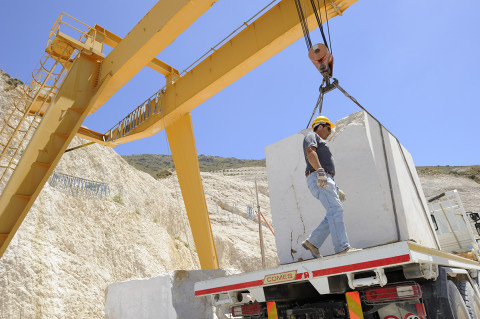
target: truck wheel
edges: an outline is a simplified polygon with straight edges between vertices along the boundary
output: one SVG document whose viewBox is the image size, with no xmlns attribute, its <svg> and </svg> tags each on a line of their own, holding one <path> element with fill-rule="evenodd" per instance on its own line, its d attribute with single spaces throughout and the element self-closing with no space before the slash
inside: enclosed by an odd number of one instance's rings
<svg viewBox="0 0 480 319">
<path fill-rule="evenodd" d="M 470 319 L 470 314 L 469 316 L 468 310 L 462 297 L 459 291 L 456 286 L 452 281 L 448 280 L 447 283 L 447 287 L 448 299 L 452 313 L 454 319 Z"/>
<path fill-rule="evenodd" d="M 480 318 L 480 299 L 475 293 L 472 286 L 471 286 L 470 282 L 466 281 L 460 281 L 458 284 L 458 289 L 464 301 L 471 319 L 475 319 Z"/>
</svg>

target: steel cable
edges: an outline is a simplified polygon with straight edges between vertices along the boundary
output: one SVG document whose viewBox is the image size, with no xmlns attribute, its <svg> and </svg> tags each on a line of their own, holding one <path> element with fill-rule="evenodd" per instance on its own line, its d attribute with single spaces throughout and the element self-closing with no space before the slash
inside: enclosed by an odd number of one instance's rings
<svg viewBox="0 0 480 319">
<path fill-rule="evenodd" d="M 327 10 L 326 1 L 324 0 L 324 8 L 326 20 L 327 26 L 327 33 L 328 33 L 330 49 L 330 52 L 333 56 L 333 48 L 331 43 L 331 39 L 329 26 L 329 22 Z M 317 1 L 318 3 L 318 0 Z M 320 9 L 320 6 L 319 7 Z"/>
<path fill-rule="evenodd" d="M 329 48 L 324 32 L 321 18 L 321 14 L 318 13 L 317 10 L 314 0 L 310 0 L 313 11 L 317 21 L 318 26 L 322 36 L 325 46 L 326 46 L 328 50 Z M 326 15 L 327 21 L 328 23 L 328 18 Z M 320 10 L 320 5 L 319 8 Z"/>
<path fill-rule="evenodd" d="M 306 42 L 307 50 L 308 51 L 311 49 L 312 45 L 311 39 L 309 33 L 308 24 L 303 13 L 303 9 L 301 5 L 299 0 L 295 0 L 295 3 L 301 26 L 303 31 L 305 42 Z"/>
</svg>

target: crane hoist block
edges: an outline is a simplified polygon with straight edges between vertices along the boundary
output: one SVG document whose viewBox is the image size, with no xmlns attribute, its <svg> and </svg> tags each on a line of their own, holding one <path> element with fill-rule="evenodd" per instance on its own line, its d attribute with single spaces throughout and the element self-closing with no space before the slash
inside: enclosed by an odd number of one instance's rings
<svg viewBox="0 0 480 319">
<path fill-rule="evenodd" d="M 332 76 L 333 70 L 333 64 L 334 60 L 333 56 L 329 51 L 327 47 L 323 44 L 316 44 L 309 50 L 308 55 L 311 61 L 324 77 L 329 78 Z"/>
</svg>

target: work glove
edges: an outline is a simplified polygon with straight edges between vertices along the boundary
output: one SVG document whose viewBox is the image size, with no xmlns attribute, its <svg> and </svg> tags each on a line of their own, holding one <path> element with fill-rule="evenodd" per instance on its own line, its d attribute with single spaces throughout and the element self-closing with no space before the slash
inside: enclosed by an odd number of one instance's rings
<svg viewBox="0 0 480 319">
<path fill-rule="evenodd" d="M 317 186 L 324 188 L 325 187 L 327 183 L 327 179 L 326 174 L 323 168 L 320 168 L 316 170 L 317 176 Z"/>
<path fill-rule="evenodd" d="M 338 194 L 340 201 L 344 202 L 345 200 L 346 202 L 346 194 L 340 189 L 338 189 Z"/>
</svg>

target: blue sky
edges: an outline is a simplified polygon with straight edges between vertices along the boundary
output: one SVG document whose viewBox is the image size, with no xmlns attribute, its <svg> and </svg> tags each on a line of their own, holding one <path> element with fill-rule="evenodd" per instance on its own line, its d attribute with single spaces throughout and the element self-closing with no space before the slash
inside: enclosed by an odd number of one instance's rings
<svg viewBox="0 0 480 319">
<path fill-rule="evenodd" d="M 480 87 L 480 35 L 480 2 L 476 0 L 447 1 L 379 0 L 360 0 L 339 16 L 329 21 L 335 62 L 334 73 L 341 85 L 388 128 L 411 153 L 416 165 L 480 165 L 480 110 L 477 93 Z M 302 38 L 192 111 L 198 154 L 254 159 L 264 158 L 264 147 L 297 132 L 306 126 L 317 98 L 321 78 L 307 57 L 305 44 Z M 97 23 L 123 38 L 157 2 L 151 0 L 137 1 L 48 1 L 10 1 L 3 3 L 0 12 L 0 68 L 25 82 L 29 82 L 33 71 L 44 52 L 50 28 L 62 11 L 92 26 Z M 219 0 L 209 11 L 157 57 L 181 71 L 270 1 L 258 0 Z M 164 77 L 145 67 L 97 112 L 86 119 L 83 125 L 101 132 L 106 131 L 165 84 Z M 121 154 L 153 153 L 170 155 L 164 131 L 155 136 L 116 147 L 116 151 Z M 339 92 L 334 90 L 325 97 L 323 113 L 335 121 L 359 109 Z M 311 33 L 313 42 L 322 42 L 318 29 Z"/>
</svg>

